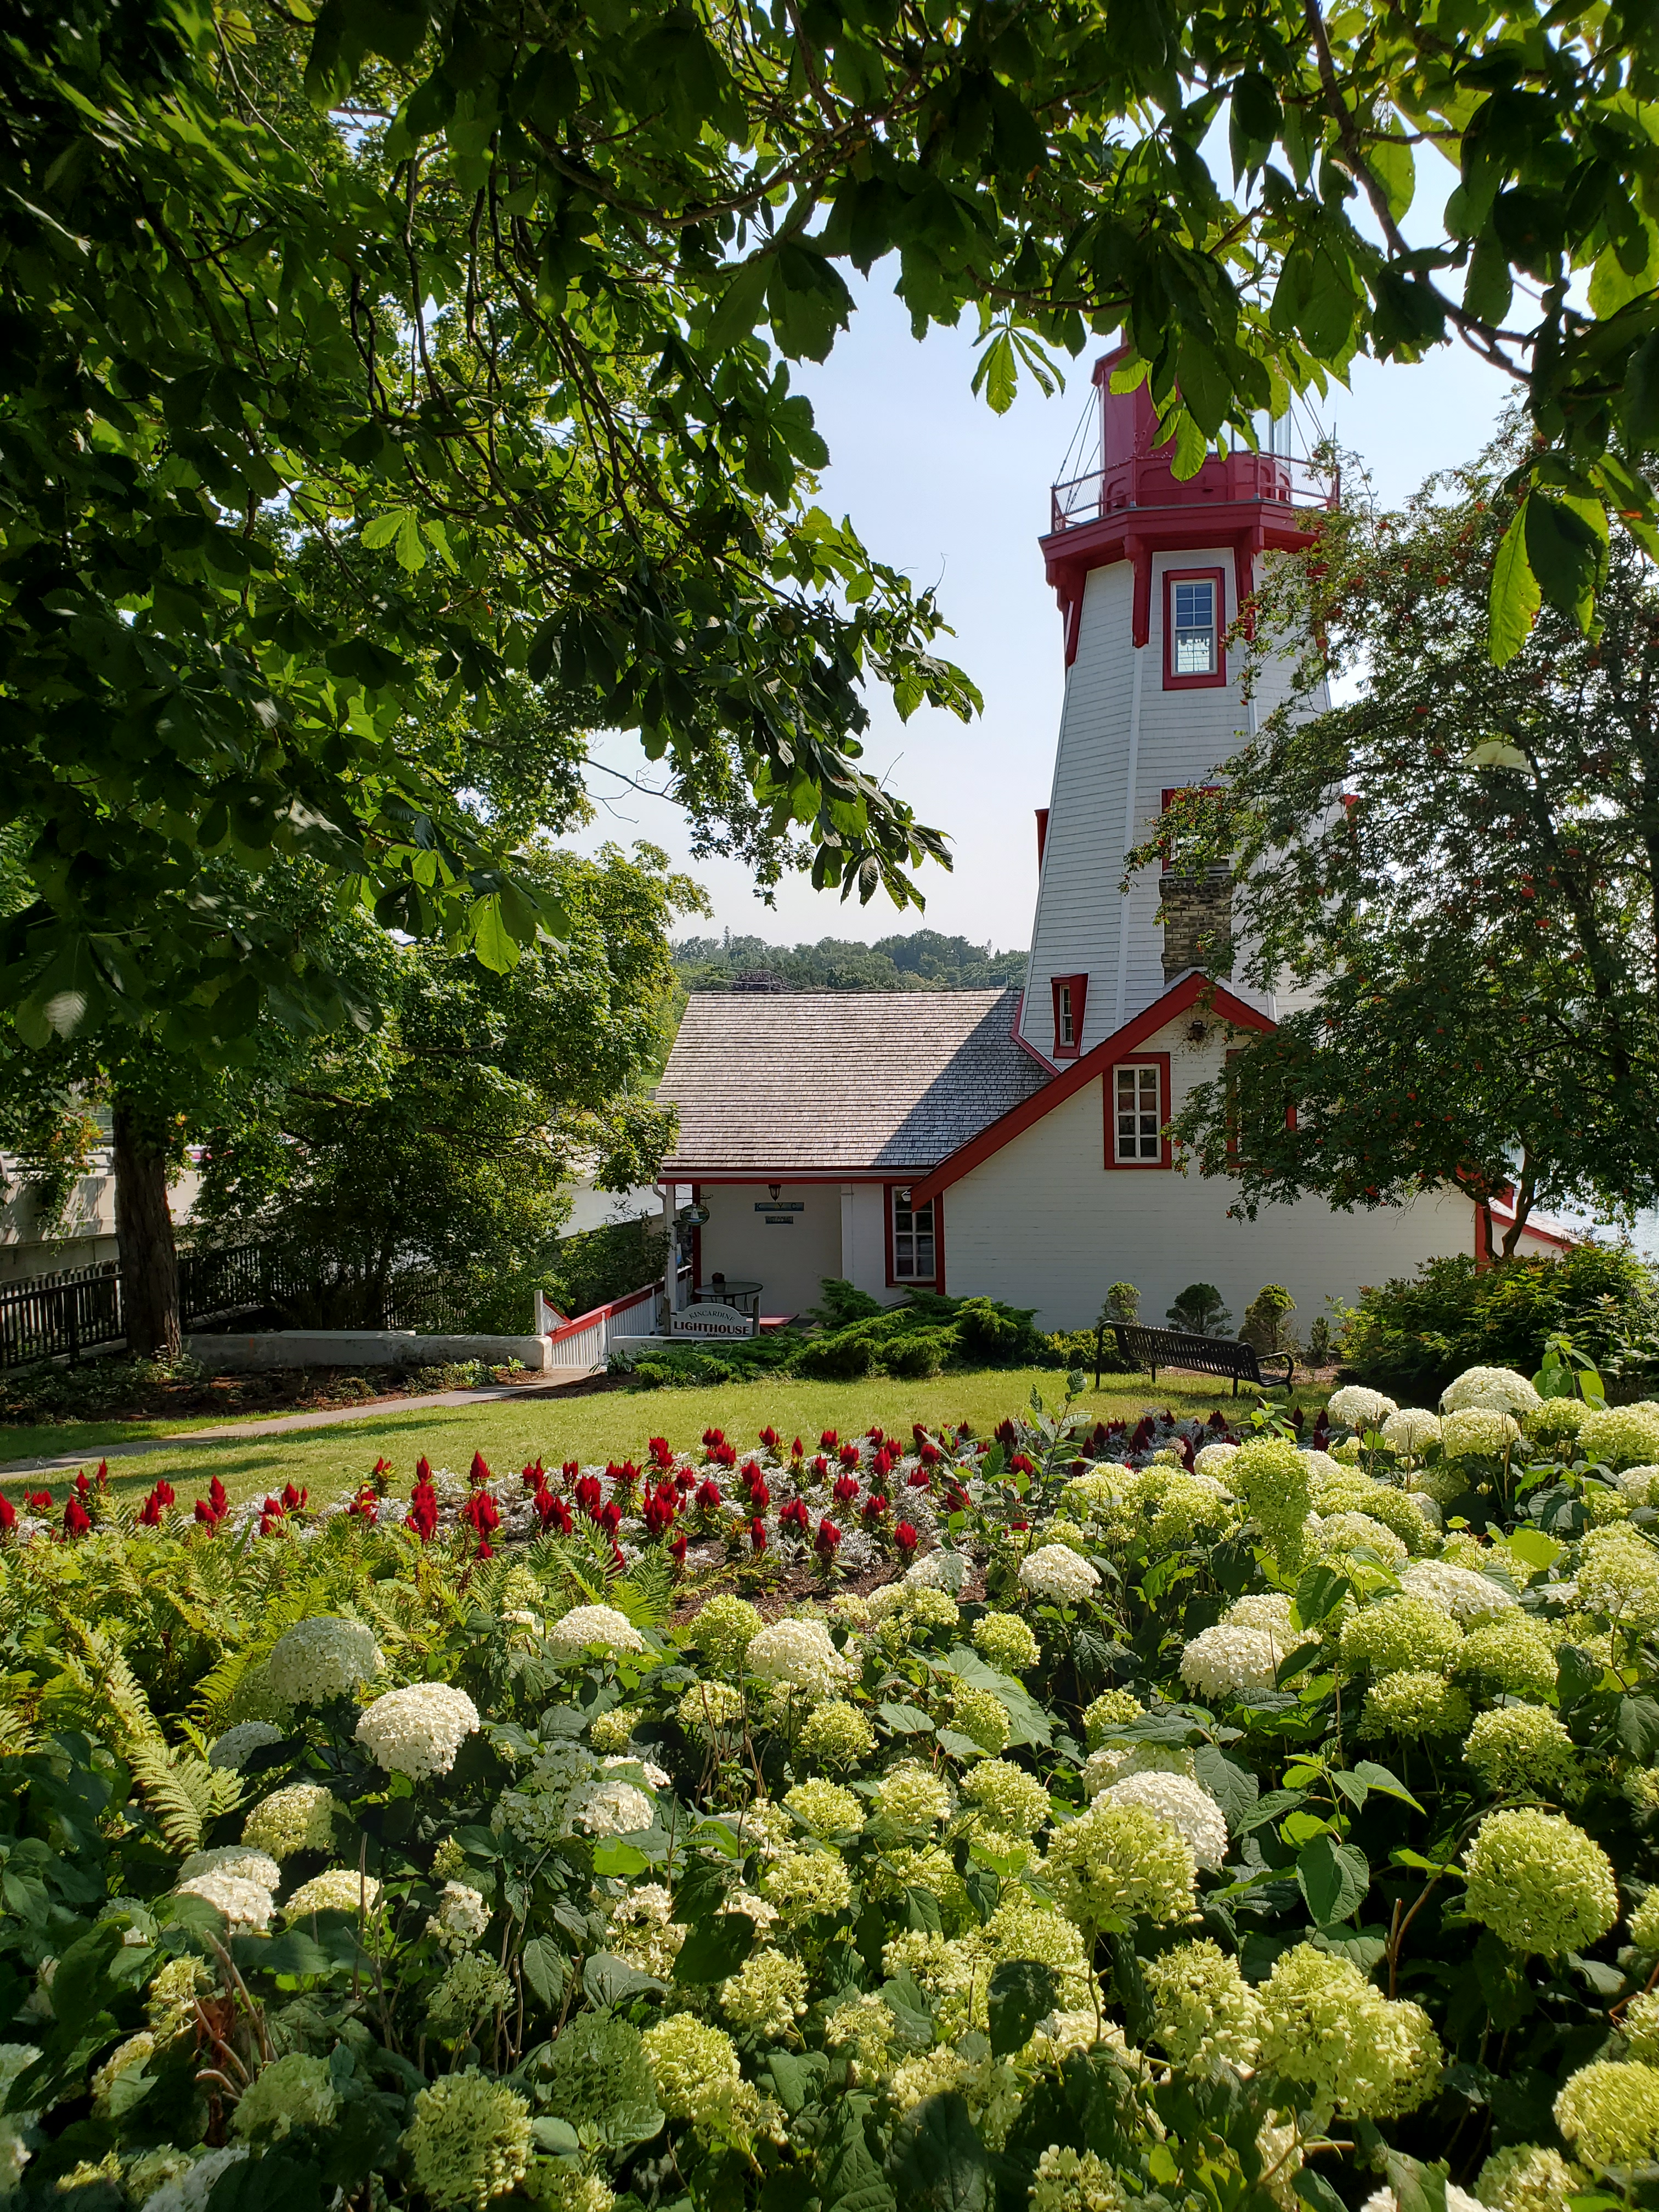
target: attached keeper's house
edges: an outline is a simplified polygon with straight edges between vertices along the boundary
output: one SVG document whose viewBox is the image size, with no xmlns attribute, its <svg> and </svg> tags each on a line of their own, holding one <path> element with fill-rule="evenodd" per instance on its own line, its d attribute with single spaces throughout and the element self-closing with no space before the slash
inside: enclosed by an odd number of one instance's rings
<svg viewBox="0 0 1659 2212">
<path fill-rule="evenodd" d="M 1227 1050 L 1275 1023 L 1274 1000 L 1212 972 L 1206 953 L 1229 936 L 1227 878 L 1140 876 L 1121 892 L 1121 861 L 1176 794 L 1211 776 L 1260 707 L 1244 700 L 1225 635 L 1264 558 L 1296 549 L 1323 489 L 1306 465 L 1274 450 L 1212 457 L 1187 482 L 1173 477 L 1146 391 L 1110 392 L 1111 355 L 1100 362 L 1101 466 L 1056 489 L 1043 554 L 1063 617 L 1066 691 L 1050 803 L 1036 817 L 1040 890 L 1024 992 L 696 994 L 690 1001 L 659 1094 L 679 1108 L 679 1136 L 662 1182 L 691 1188 L 697 1227 L 692 1279 L 757 1284 L 763 1314 L 796 1314 L 817 1303 L 821 1279 L 838 1275 L 884 1298 L 920 1285 L 1033 1307 L 1045 1328 L 1090 1324 L 1115 1279 L 1133 1281 L 1152 1320 L 1193 1280 L 1213 1282 L 1236 1317 L 1265 1283 L 1284 1284 L 1309 1322 L 1326 1304 L 1439 1254 L 1476 1250 L 1477 1209 L 1451 1190 L 1370 1213 L 1340 1214 L 1313 1199 L 1263 1210 L 1254 1224 L 1228 1218 L 1231 1185 L 1176 1171 L 1164 1128 L 1191 1087 L 1221 1073 Z M 1562 1240 L 1529 1229 L 1522 1249 L 1548 1249 Z"/>
</svg>

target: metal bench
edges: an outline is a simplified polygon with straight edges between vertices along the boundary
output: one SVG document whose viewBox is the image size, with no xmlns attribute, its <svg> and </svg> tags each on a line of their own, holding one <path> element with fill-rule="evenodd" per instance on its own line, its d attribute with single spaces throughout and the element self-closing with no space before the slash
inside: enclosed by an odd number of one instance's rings
<svg viewBox="0 0 1659 2212">
<path fill-rule="evenodd" d="M 1288 1353 L 1260 1355 L 1249 1343 L 1134 1324 L 1114 1323 L 1112 1327 L 1121 1355 L 1134 1370 L 1148 1371 L 1155 1382 L 1159 1367 L 1200 1372 L 1232 1379 L 1232 1395 L 1237 1397 L 1241 1379 L 1261 1389 L 1283 1386 L 1291 1390 L 1295 1359 Z M 1286 1370 L 1284 1378 L 1263 1374 L 1262 1361 L 1283 1360 Z"/>
</svg>

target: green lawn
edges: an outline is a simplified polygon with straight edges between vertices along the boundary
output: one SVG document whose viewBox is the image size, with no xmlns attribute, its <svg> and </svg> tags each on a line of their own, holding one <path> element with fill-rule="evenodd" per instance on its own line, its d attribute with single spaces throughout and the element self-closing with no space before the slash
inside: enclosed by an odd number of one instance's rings
<svg viewBox="0 0 1659 2212">
<path fill-rule="evenodd" d="M 217 1474 L 234 1500 L 294 1481 L 324 1502 L 366 1476 L 379 1455 L 392 1462 L 399 1487 L 406 1487 L 422 1453 L 435 1466 L 465 1470 L 477 1449 L 498 1474 L 540 1456 L 548 1462 L 643 1456 L 647 1438 L 661 1433 L 675 1446 L 696 1446 L 706 1428 L 718 1425 L 742 1449 L 769 1424 L 787 1441 L 799 1432 L 811 1447 L 824 1427 L 856 1434 L 876 1424 L 902 1436 L 915 1419 L 934 1425 L 966 1419 L 981 1435 L 1027 1403 L 1034 1386 L 1052 1407 L 1063 1397 L 1064 1377 L 1052 1370 L 967 1373 L 908 1382 L 881 1378 L 857 1383 L 767 1382 L 707 1389 L 532 1396 L 422 1411 L 375 1410 L 349 1422 L 295 1434 L 162 1449 L 110 1463 L 111 1486 L 120 1495 L 140 1495 L 165 1474 L 188 1504 Z M 1231 1399 L 1226 1383 L 1188 1377 L 1188 1388 L 1121 1376 L 1078 1402 L 1097 1419 L 1138 1418 L 1150 1408 L 1206 1414 L 1215 1407 L 1247 1415 L 1251 1398 Z M 94 1465 L 103 1446 L 156 1431 L 159 1425 L 105 1425 L 0 1432 L 0 1459 L 81 1451 Z M 15 1499 L 23 1488 L 52 1486 L 61 1498 L 64 1477 L 4 1476 L 3 1487 Z M 1321 1388 L 1299 1389 L 1297 1401 L 1312 1413 L 1328 1393 Z"/>
</svg>

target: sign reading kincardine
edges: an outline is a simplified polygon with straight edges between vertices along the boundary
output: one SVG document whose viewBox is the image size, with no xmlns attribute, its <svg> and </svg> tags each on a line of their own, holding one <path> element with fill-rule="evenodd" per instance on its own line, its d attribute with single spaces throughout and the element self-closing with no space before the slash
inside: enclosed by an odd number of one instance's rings
<svg viewBox="0 0 1659 2212">
<path fill-rule="evenodd" d="M 745 1338 L 756 1333 L 754 1322 L 732 1306 L 720 1303 L 708 1302 L 692 1305 L 672 1315 L 669 1331 L 672 1336 L 709 1339 Z"/>
</svg>

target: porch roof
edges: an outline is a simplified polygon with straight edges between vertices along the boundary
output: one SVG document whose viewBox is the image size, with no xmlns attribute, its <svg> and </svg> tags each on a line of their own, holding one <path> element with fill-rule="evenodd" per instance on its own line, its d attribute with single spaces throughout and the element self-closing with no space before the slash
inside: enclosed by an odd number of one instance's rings
<svg viewBox="0 0 1659 2212">
<path fill-rule="evenodd" d="M 808 1173 L 909 1173 L 933 1167 L 1040 1089 L 1052 1078 L 1014 1039 L 1012 1030 L 1020 994 L 1009 990 L 886 993 L 696 993 L 690 1000 L 656 1096 L 679 1108 L 679 1138 L 663 1176 L 683 1182 L 751 1170 L 759 1180 Z"/>
</svg>

